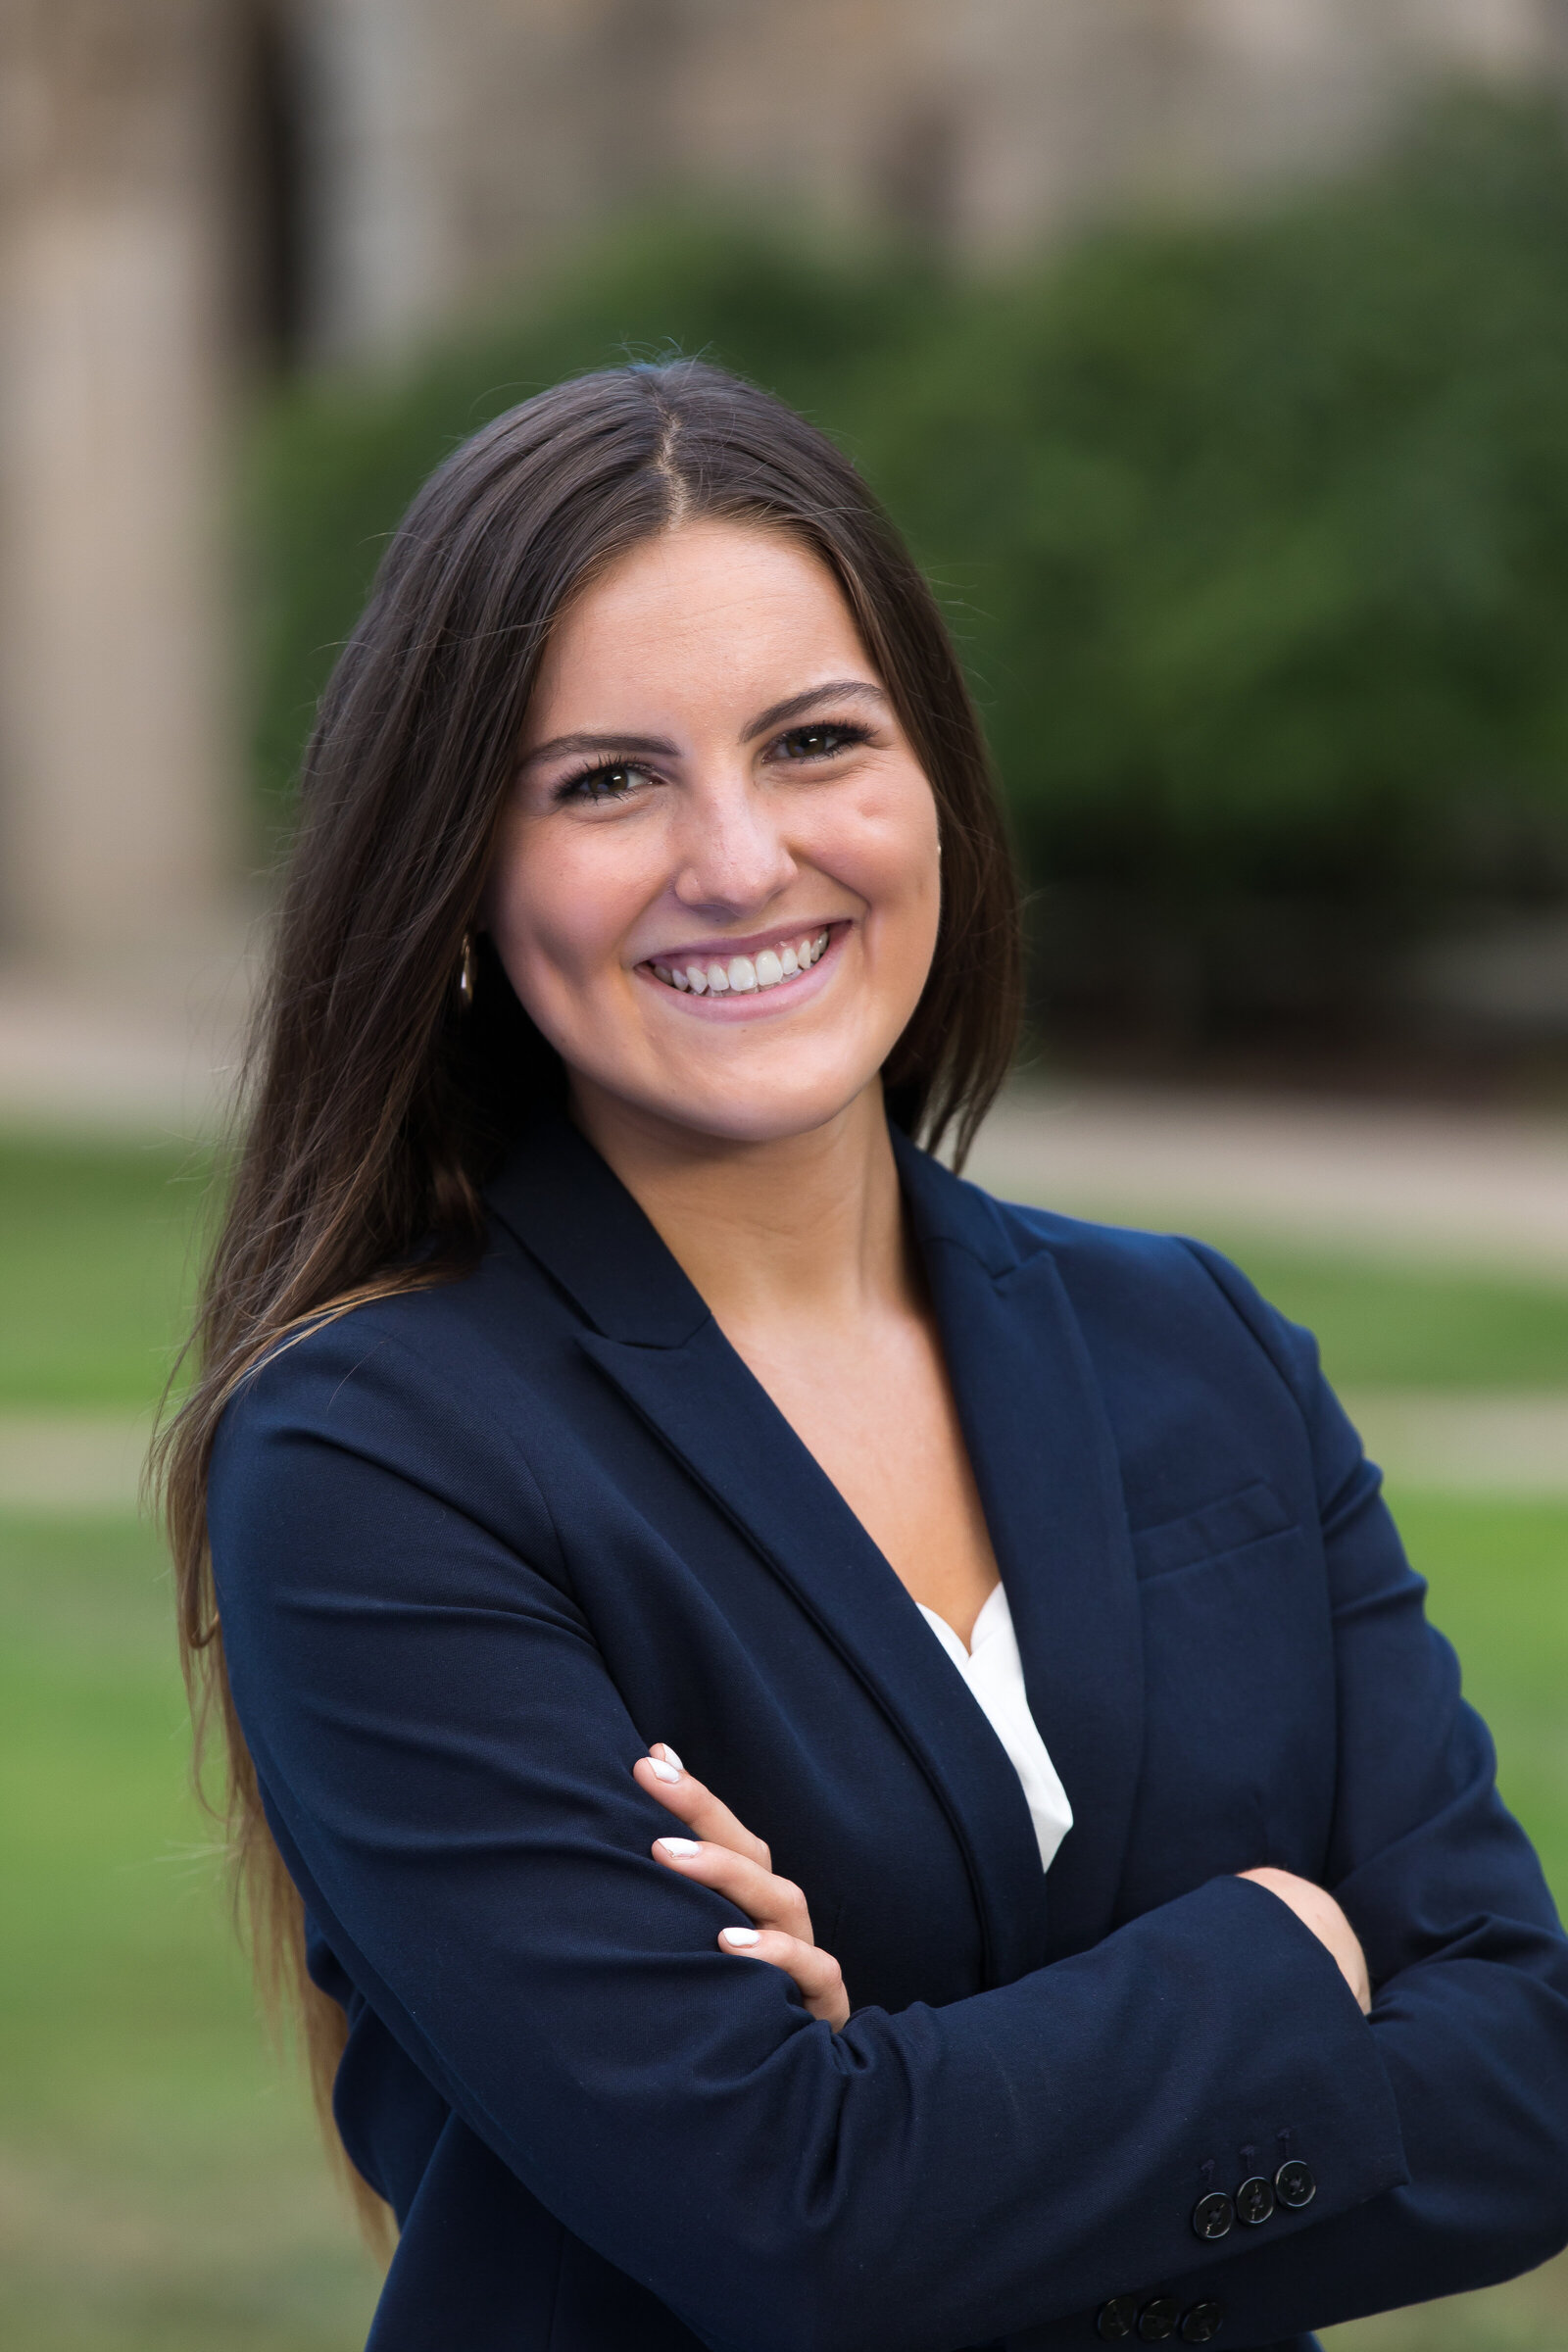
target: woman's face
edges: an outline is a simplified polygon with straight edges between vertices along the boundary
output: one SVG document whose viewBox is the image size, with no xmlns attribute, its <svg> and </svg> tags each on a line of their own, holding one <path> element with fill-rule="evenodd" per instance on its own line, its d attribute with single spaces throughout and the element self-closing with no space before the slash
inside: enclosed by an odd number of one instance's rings
<svg viewBox="0 0 1568 2352">
<path fill-rule="evenodd" d="M 701 519 L 638 546 L 583 594 L 557 625 L 537 683 L 482 914 L 520 1002 L 566 1063 L 580 1103 L 596 1121 L 619 1109 L 705 1137 L 763 1143 L 823 1126 L 872 1084 L 922 992 L 935 945 L 940 903 L 935 800 L 830 571 L 797 541 L 766 528 Z"/>
</svg>

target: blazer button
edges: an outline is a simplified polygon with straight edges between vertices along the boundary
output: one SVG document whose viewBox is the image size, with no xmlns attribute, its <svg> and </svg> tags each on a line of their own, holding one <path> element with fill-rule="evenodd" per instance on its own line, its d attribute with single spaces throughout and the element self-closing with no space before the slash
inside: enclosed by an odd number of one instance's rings
<svg viewBox="0 0 1568 2352">
<path fill-rule="evenodd" d="M 1097 2332 L 1102 2339 L 1107 2341 L 1120 2341 L 1132 2337 L 1137 2324 L 1138 2308 L 1136 2297 L 1131 2296 L 1112 2297 L 1101 2308 L 1097 2321 Z"/>
<path fill-rule="evenodd" d="M 1235 2207 L 1230 2197 L 1221 2192 L 1209 2192 L 1200 2199 L 1192 2212 L 1192 2225 L 1197 2235 L 1201 2239 L 1209 2241 L 1220 2239 L 1230 2232 L 1235 2220 Z"/>
<path fill-rule="evenodd" d="M 1311 2202 L 1316 2192 L 1315 2178 L 1307 2165 L 1299 2160 L 1287 2160 L 1278 2170 L 1274 2182 L 1280 2203 L 1291 2210 L 1302 2209 Z"/>
<path fill-rule="evenodd" d="M 1275 2210 L 1275 2194 L 1273 2185 L 1266 2178 L 1252 2177 L 1242 2182 L 1237 2191 L 1235 2199 L 1236 2210 L 1241 2220 L 1250 2227 L 1256 2227 L 1267 2221 Z"/>
<path fill-rule="evenodd" d="M 1209 2342 L 1218 2333 L 1224 2320 L 1224 2306 L 1217 2301 L 1205 2301 L 1191 2308 L 1182 2320 L 1179 2332 L 1182 2341 L 1197 2344 Z"/>
<path fill-rule="evenodd" d="M 1179 2304 L 1173 2296 L 1161 2296 L 1152 2299 L 1144 2305 L 1138 2319 L 1138 2335 L 1144 2342 L 1156 2342 L 1166 2340 L 1174 2334 L 1179 2314 Z"/>
</svg>

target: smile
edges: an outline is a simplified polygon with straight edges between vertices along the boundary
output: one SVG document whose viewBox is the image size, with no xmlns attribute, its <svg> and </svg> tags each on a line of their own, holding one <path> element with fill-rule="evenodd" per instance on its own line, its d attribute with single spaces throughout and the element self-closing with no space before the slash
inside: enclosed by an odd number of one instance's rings
<svg viewBox="0 0 1568 2352">
<path fill-rule="evenodd" d="M 659 982 L 683 993 L 717 996 L 762 993 L 779 987 L 808 971 L 827 950 L 831 931 L 825 927 L 813 933 L 785 936 L 753 955 L 738 954 L 724 960 L 705 955 L 677 959 L 649 959 L 647 967 Z"/>
</svg>

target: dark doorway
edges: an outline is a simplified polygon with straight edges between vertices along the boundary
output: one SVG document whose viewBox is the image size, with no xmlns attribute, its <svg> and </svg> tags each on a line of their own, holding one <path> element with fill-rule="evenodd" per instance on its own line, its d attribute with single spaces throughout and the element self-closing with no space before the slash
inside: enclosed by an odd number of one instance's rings
<svg viewBox="0 0 1568 2352">
<path fill-rule="evenodd" d="M 301 361 L 307 326 L 307 207 L 305 177 L 304 74 L 297 30 L 286 0 L 248 0 L 240 13 L 238 66 L 241 268 L 237 274 L 241 315 L 235 323 L 261 373 L 274 377 L 291 373 Z"/>
</svg>

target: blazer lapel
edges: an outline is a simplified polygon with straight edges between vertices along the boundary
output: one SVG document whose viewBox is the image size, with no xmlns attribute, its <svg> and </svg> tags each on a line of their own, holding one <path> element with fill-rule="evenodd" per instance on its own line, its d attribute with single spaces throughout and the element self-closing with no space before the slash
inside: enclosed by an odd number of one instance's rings
<svg viewBox="0 0 1568 2352">
<path fill-rule="evenodd" d="M 921 1245 L 962 1425 L 1013 1618 L 1030 1705 L 1073 1809 L 1074 1823 L 1051 1867 L 1049 1947 L 1053 1958 L 1092 1945 L 1111 1927 L 1141 1762 L 1143 1708 L 1141 1613 L 1115 1444 L 1091 1360 L 1053 1253 L 1042 1237 L 895 1133 L 901 1175 Z"/>
<path fill-rule="evenodd" d="M 1014 1772 L 967 1690 L 891 1567 L 826 1476 L 710 1318 L 686 1343 L 658 1348 L 589 1334 L 580 1342 L 589 1355 L 788 1587 L 913 1752 L 944 1808 L 965 1856 L 984 1937 L 987 1983 L 1004 1984 L 1041 1963 L 1045 1940 L 1045 1883 L 1026 1804 Z"/>
<path fill-rule="evenodd" d="M 1021 1788 L 1004 1751 L 884 1556 L 735 1351 L 644 1214 L 592 1148 L 563 1118 L 542 1129 L 491 1189 L 492 1204 L 583 1314 L 582 1349 L 790 1589 L 918 1759 L 966 1855 L 992 1984 L 1007 1983 L 1053 1954 L 1093 1941 L 1112 1901 L 1137 1758 L 1118 1754 L 1135 1702 L 1115 1719 L 1077 1679 L 1106 1671 L 1105 1691 L 1126 1692 L 1123 1633 L 1106 1638 L 1107 1541 L 1113 1529 L 1127 1553 L 1118 1498 L 1103 1485 L 1108 1430 L 1094 1426 L 1091 1374 L 1048 1252 L 1019 1263 L 990 1203 L 908 1146 L 900 1148 L 901 1169 L 926 1255 L 966 1434 L 1017 1628 L 1031 1703 L 1074 1807 L 1075 1825 L 1045 1879 Z M 997 1272 L 957 1236 L 974 1217 L 977 1203 Z M 1115 1825 L 1112 1854 L 1087 1859 L 1088 1842 Z"/>
</svg>

